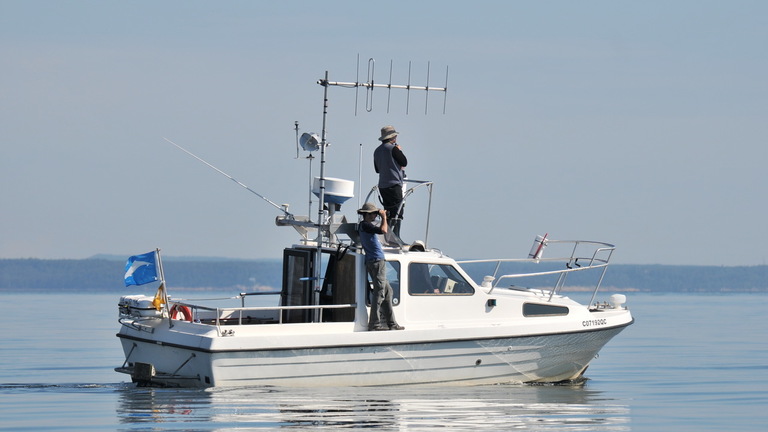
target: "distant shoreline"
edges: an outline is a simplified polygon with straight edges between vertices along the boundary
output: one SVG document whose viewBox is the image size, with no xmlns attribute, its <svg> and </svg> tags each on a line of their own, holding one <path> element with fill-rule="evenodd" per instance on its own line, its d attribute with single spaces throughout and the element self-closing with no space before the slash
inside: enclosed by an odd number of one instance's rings
<svg viewBox="0 0 768 432">
<path fill-rule="evenodd" d="M 731 267 L 719 266 L 631 265 L 627 264 L 613 264 L 608 268 L 600 291 L 626 292 L 691 293 L 768 293 L 768 265 Z M 111 256 L 98 256 L 90 259 L 0 259 L 0 292 L 37 291 L 121 292 L 125 291 L 123 279 L 125 259 Z M 282 285 L 282 263 L 280 259 L 236 260 L 212 258 L 181 258 L 165 257 L 164 262 L 165 273 L 169 288 L 186 291 L 251 292 L 258 290 L 279 290 Z M 567 286 L 564 292 L 590 291 L 594 288 L 581 288 L 575 280 L 573 286 Z M 522 272 L 537 264 L 528 264 L 519 268 Z M 483 276 L 470 274 L 474 278 Z"/>
</svg>

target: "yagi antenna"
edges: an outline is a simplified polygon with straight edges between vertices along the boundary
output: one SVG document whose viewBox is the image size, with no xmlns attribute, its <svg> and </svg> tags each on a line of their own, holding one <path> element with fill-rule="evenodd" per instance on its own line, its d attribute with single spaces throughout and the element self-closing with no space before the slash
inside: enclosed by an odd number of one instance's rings
<svg viewBox="0 0 768 432">
<path fill-rule="evenodd" d="M 387 105 L 387 113 L 389 113 L 391 89 L 403 89 L 407 91 L 406 100 L 406 114 L 409 114 L 410 96 L 410 90 L 425 91 L 425 114 L 428 114 L 428 95 L 430 91 L 440 91 L 444 93 L 443 114 L 446 113 L 447 97 L 448 68 L 446 65 L 445 82 L 444 87 L 429 87 L 431 62 L 427 63 L 426 85 L 422 86 L 411 85 L 411 73 L 412 65 L 410 60 L 408 66 L 408 80 L 406 85 L 392 84 L 393 61 L 390 61 L 389 82 L 386 84 L 376 82 L 374 77 L 375 73 L 375 60 L 369 57 L 367 71 L 367 81 L 363 82 L 359 82 L 359 54 L 357 60 L 357 73 L 355 82 L 343 82 L 329 81 L 325 79 L 318 80 L 318 84 L 325 86 L 332 86 L 353 87 L 356 89 L 355 102 L 355 115 L 357 115 L 358 107 L 358 89 L 361 87 L 366 89 L 365 108 L 367 112 L 373 111 L 373 92 L 374 88 L 385 88 L 388 90 Z"/>
</svg>

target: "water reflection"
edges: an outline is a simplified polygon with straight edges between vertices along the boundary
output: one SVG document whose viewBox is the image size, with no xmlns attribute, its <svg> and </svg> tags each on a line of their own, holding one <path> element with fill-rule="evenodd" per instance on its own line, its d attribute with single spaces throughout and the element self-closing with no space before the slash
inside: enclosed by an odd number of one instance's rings
<svg viewBox="0 0 768 432">
<path fill-rule="evenodd" d="M 226 430 L 237 428 L 336 430 L 343 428 L 371 428 L 383 430 L 424 430 L 449 427 L 455 430 L 507 430 L 517 428 L 532 430 L 629 431 L 629 407 L 585 386 L 501 386 L 432 388 L 351 388 L 312 389 L 226 388 L 202 390 L 137 388 L 129 386 L 118 390 L 120 395 L 117 412 L 120 423 L 125 425 L 142 423 L 153 430 Z"/>
<path fill-rule="evenodd" d="M 202 422 L 207 422 L 211 420 L 210 412 L 212 407 L 211 394 L 203 390 L 189 389 L 141 388 L 128 384 L 118 389 L 119 401 L 117 408 L 117 417 L 120 424 L 148 423 L 152 424 Z"/>
</svg>

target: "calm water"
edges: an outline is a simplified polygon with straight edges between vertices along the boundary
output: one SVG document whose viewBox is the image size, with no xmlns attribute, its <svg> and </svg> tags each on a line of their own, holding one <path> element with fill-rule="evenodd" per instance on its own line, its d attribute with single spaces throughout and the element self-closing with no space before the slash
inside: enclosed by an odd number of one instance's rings
<svg viewBox="0 0 768 432">
<path fill-rule="evenodd" d="M 368 428 L 385 431 L 453 430 L 492 431 L 508 430 L 557 431 L 688 431 L 719 430 L 763 432 L 768 424 L 768 295 L 627 295 L 637 322 L 611 342 L 585 373 L 591 379 L 582 387 L 513 385 L 439 389 L 366 388 L 360 389 L 289 389 L 250 388 L 193 390 L 136 388 L 112 369 L 123 361 L 117 337 L 117 293 L 106 295 L 2 294 L 0 310 L 0 431 L 48 430 L 193 431 L 232 430 L 330 430 Z"/>
</svg>

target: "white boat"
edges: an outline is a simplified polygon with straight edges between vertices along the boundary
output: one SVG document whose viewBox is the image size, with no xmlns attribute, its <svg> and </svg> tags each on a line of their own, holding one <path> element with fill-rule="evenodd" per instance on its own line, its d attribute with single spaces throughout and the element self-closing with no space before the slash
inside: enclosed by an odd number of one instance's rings
<svg viewBox="0 0 768 432">
<path fill-rule="evenodd" d="M 397 238 L 384 239 L 389 281 L 395 291 L 394 313 L 403 331 L 368 331 L 369 284 L 355 223 L 341 215 L 342 204 L 353 195 L 353 182 L 325 177 L 322 170 L 315 187 L 327 210 L 318 209 L 317 221 L 287 213 L 277 219 L 277 225 L 295 227 L 301 240 L 283 250 L 283 280 L 279 292 L 240 293 L 223 304 L 221 300 L 196 301 L 172 298 L 162 283 L 157 295 L 126 295 L 119 300 L 119 337 L 126 357 L 123 365 L 115 370 L 131 375 L 133 381 L 143 385 L 195 387 L 226 386 L 298 386 L 473 385 L 508 383 L 548 383 L 578 380 L 603 346 L 634 321 L 623 294 L 613 294 L 605 301 L 597 301 L 600 286 L 615 247 L 609 243 L 589 241 L 560 241 L 537 236 L 528 258 L 457 261 L 428 244 L 428 227 L 421 242 L 405 242 Z M 565 295 L 572 282 L 583 290 L 587 274 L 592 274 L 589 302 L 578 303 Z M 424 189 L 431 203 L 432 182 L 410 182 L 406 197 Z M 280 299 L 270 306 L 253 300 L 268 294 Z M 375 187 L 365 201 L 375 201 Z"/>
</svg>

